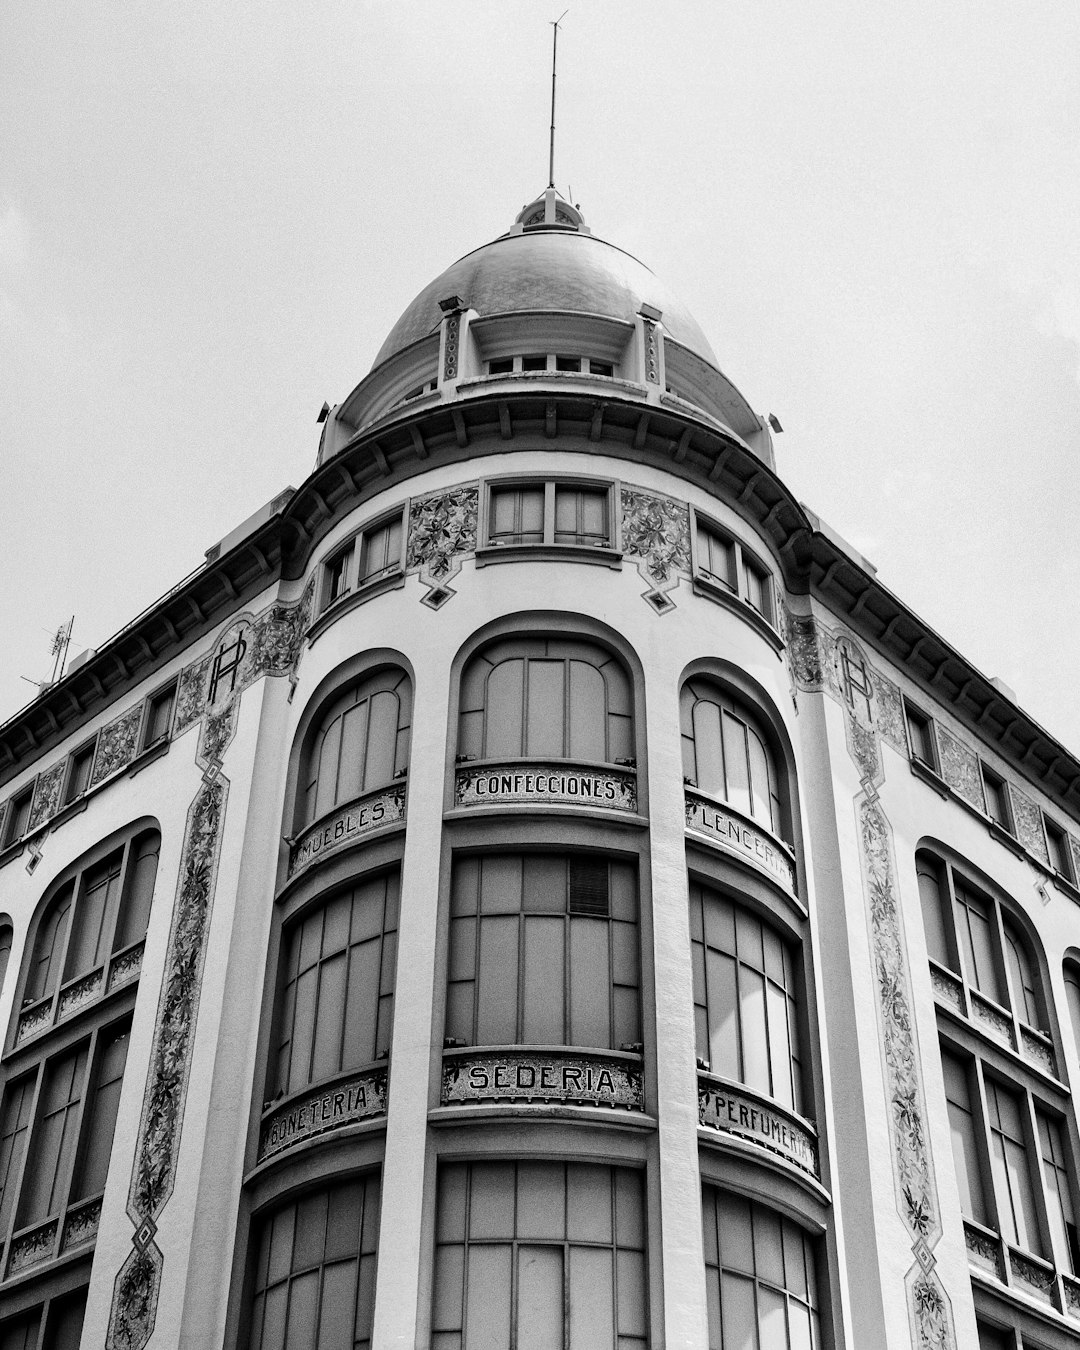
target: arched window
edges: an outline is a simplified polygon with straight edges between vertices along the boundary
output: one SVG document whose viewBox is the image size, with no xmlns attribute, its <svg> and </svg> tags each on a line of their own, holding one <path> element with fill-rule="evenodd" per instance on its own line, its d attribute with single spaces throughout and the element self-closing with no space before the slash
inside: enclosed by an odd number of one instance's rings
<svg viewBox="0 0 1080 1350">
<path fill-rule="evenodd" d="M 248 1350 L 369 1350 L 371 1339 L 380 1198 L 379 1178 L 372 1175 L 311 1193 L 277 1211 L 262 1222 L 258 1244 Z"/>
<path fill-rule="evenodd" d="M 160 838 L 156 831 L 144 831 L 66 880 L 48 903 L 37 926 L 23 986 L 23 1003 L 16 1032 L 16 1044 L 74 1010 L 104 995 L 138 974 L 156 877 Z"/>
<path fill-rule="evenodd" d="M 390 783 L 407 772 L 412 704 L 411 684 L 407 675 L 397 668 L 387 668 L 360 680 L 332 703 L 320 720 L 311 739 L 302 797 L 302 827 L 311 823 L 337 806 Z"/>
<path fill-rule="evenodd" d="M 614 1049 L 641 1041 L 638 960 L 638 910 L 634 867 L 596 855 L 490 855 L 459 859 L 454 866 L 451 907 L 446 1034 L 469 1045 L 574 1045 Z"/>
<path fill-rule="evenodd" d="M 523 1161 L 444 1165 L 439 1171 L 433 1311 L 433 1345 L 448 1350 L 511 1346 L 566 1350 L 646 1350 L 648 1334 L 644 1199 L 641 1174 L 633 1169 L 581 1163 Z"/>
<path fill-rule="evenodd" d="M 284 935 L 283 981 L 280 992 L 276 1052 L 276 1092 L 290 1094 L 341 1072 L 351 1071 L 371 1062 L 389 1050 L 394 985 L 398 899 L 398 874 L 392 873 L 364 880 L 306 912 Z"/>
<path fill-rule="evenodd" d="M 1016 920 L 1001 902 L 970 880 L 960 869 L 924 849 L 915 856 L 927 951 L 931 960 L 960 978 L 974 998 L 975 1015 L 987 1011 L 987 1003 L 1012 1012 L 1020 1027 L 1035 1032 L 1047 1040 L 1041 990 L 1030 945 Z M 1014 1037 L 1018 1049 L 1024 1039 L 1014 1028 Z"/>
<path fill-rule="evenodd" d="M 610 652 L 596 644 L 575 639 L 522 637 L 502 639 L 472 657 L 462 676 L 458 754 L 460 759 L 565 759 L 627 764 L 634 758 L 631 686 L 627 671 Z"/>
<path fill-rule="evenodd" d="M 1074 1043 L 1080 1053 L 1080 963 L 1068 958 L 1063 965 L 1063 971 L 1068 1009 L 1074 1037 Z"/>
<path fill-rule="evenodd" d="M 31 936 L 21 975 L 22 1004 L 15 1016 L 13 1044 L 5 1057 L 0 1105 L 0 1241 L 8 1275 L 26 1266 L 48 1272 L 51 1260 L 66 1251 L 73 1229 L 93 1239 L 105 1187 L 118 1109 L 144 937 L 153 894 L 160 839 L 156 830 L 141 830 L 110 849 L 98 849 L 59 880 L 45 901 Z M 80 1293 L 69 1302 L 45 1301 L 46 1344 L 52 1344 L 53 1324 L 75 1327 L 81 1314 Z"/>
<path fill-rule="evenodd" d="M 719 798 L 778 835 L 785 835 L 781 796 L 781 781 L 776 760 L 753 712 L 711 680 L 697 676 L 683 684 L 680 701 L 684 780 L 692 787 Z"/>
<path fill-rule="evenodd" d="M 689 887 L 697 1053 L 716 1075 L 741 1083 L 796 1111 L 803 1111 L 799 1026 L 797 956 L 793 946 L 752 912 L 724 896 L 693 883 Z"/>
<path fill-rule="evenodd" d="M 814 1246 L 809 1236 L 795 1223 L 763 1205 L 706 1184 L 702 1198 L 710 1350 L 741 1350 L 745 1347 L 767 1347 L 771 1350 L 819 1350 L 822 1344 Z"/>
<path fill-rule="evenodd" d="M 0 921 L 0 995 L 2 995 L 13 941 L 13 928 L 9 921 Z"/>
</svg>

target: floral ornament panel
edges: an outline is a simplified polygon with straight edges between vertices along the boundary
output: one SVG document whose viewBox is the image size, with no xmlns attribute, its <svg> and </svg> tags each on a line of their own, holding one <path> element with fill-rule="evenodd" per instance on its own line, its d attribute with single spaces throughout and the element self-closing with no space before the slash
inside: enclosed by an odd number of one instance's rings
<svg viewBox="0 0 1080 1350">
<path fill-rule="evenodd" d="M 139 705 L 103 728 L 99 735 L 94 765 L 90 783 L 91 788 L 131 762 L 135 756 L 138 744 L 138 736 L 142 718 L 142 706 Z"/>
<path fill-rule="evenodd" d="M 623 552 L 640 558 L 643 577 L 656 587 L 674 583 L 676 573 L 690 574 L 690 546 L 689 513 L 686 505 L 670 498 L 623 487 L 621 494 L 621 508 L 622 514 L 621 541 Z"/>
<path fill-rule="evenodd" d="M 147 1344 L 154 1329 L 163 1265 L 163 1255 L 152 1239 L 143 1247 L 136 1246 L 129 1254 L 116 1278 L 105 1350 L 141 1350 Z"/>
<path fill-rule="evenodd" d="M 955 1343 L 950 1304 L 942 1284 L 934 1269 L 925 1270 L 918 1264 L 910 1269 L 906 1282 L 913 1346 L 918 1350 L 951 1350 Z"/>
<path fill-rule="evenodd" d="M 212 656 L 207 656 L 183 669 L 179 678 L 174 719 L 174 735 L 179 735 L 201 717 L 206 697 L 206 684 Z"/>
<path fill-rule="evenodd" d="M 1049 867 L 1050 861 L 1048 849 L 1042 827 L 1041 811 L 1035 801 L 1017 788 L 1016 784 L 1009 784 L 1011 802 L 1017 838 L 1027 849 Z"/>
<path fill-rule="evenodd" d="M 41 774 L 38 778 L 27 828 L 29 834 L 58 812 L 67 761 L 62 759 Z"/>
<path fill-rule="evenodd" d="M 443 493 L 415 500 L 410 504 L 407 570 L 418 571 L 430 583 L 444 582 L 459 570 L 462 556 L 476 551 L 478 512 L 478 485 L 466 485 Z"/>
<path fill-rule="evenodd" d="M 961 797 L 981 812 L 984 808 L 982 783 L 978 757 L 972 750 L 943 728 L 939 727 L 939 743 L 941 758 L 942 778 Z"/>
</svg>

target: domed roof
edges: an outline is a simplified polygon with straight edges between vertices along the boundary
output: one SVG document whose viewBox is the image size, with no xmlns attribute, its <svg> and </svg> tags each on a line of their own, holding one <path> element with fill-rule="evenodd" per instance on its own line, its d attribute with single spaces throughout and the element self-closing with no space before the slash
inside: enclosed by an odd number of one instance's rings
<svg viewBox="0 0 1080 1350">
<path fill-rule="evenodd" d="M 715 367 L 718 363 L 707 340 L 689 311 L 646 266 L 624 251 L 591 235 L 580 223 L 580 214 L 573 211 L 574 223 L 521 227 L 528 207 L 520 215 L 515 229 L 459 259 L 418 294 L 395 324 L 376 357 L 375 367 L 412 343 L 436 331 L 442 318 L 439 301 L 454 295 L 481 316 L 529 311 L 550 311 L 597 315 L 632 321 L 644 303 L 661 310 L 664 329 L 673 340 L 684 345 Z"/>
</svg>

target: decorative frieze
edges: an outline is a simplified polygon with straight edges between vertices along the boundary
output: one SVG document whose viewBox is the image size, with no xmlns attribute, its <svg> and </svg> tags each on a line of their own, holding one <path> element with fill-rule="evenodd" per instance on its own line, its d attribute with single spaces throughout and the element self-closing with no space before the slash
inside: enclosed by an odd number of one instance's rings
<svg viewBox="0 0 1080 1350">
<path fill-rule="evenodd" d="M 59 809 L 67 761 L 66 758 L 55 763 L 41 773 L 37 780 L 26 833 L 31 833 L 55 814 Z"/>
<path fill-rule="evenodd" d="M 141 971 L 145 943 L 141 941 L 112 960 L 109 972 L 108 987 L 109 992 L 137 978 Z"/>
<path fill-rule="evenodd" d="M 58 1016 L 61 1021 L 97 999 L 101 993 L 104 969 L 100 967 L 75 981 L 61 990 Z"/>
<path fill-rule="evenodd" d="M 976 1020 L 981 1022 L 983 1026 L 1013 1049 L 1016 1049 L 1012 1019 L 1008 1014 L 972 990 L 970 996 L 972 1010 Z"/>
<path fill-rule="evenodd" d="M 36 1005 L 22 1012 L 19 1018 L 16 1034 L 16 1045 L 20 1044 L 25 1040 L 50 1023 L 53 1001 L 50 996 Z"/>
<path fill-rule="evenodd" d="M 288 873 L 289 879 L 326 855 L 365 837 L 376 830 L 405 819 L 406 801 L 406 786 L 402 783 L 385 790 L 370 794 L 347 804 L 317 822 L 293 841 L 290 846 Z"/>
<path fill-rule="evenodd" d="M 965 1015 L 965 1010 L 963 988 L 961 981 L 952 974 L 931 963 L 930 968 L 931 984 L 935 997 L 961 1015 Z"/>
<path fill-rule="evenodd" d="M 980 812 L 985 810 L 980 765 L 976 754 L 943 727 L 938 727 L 938 734 L 942 777 L 953 791 Z"/>
<path fill-rule="evenodd" d="M 1008 1249 L 1010 1271 L 1015 1281 L 1027 1292 L 1047 1303 L 1052 1303 L 1052 1292 L 1055 1282 L 1055 1272 L 1052 1266 L 1030 1255 L 1018 1251 L 1014 1248 Z"/>
<path fill-rule="evenodd" d="M 415 499 L 410 503 L 407 569 L 421 573 L 421 579 L 432 585 L 443 584 L 459 570 L 463 555 L 475 553 L 477 541 L 478 499 L 478 484 L 469 484 L 430 496 Z"/>
<path fill-rule="evenodd" d="M 13 1239 L 10 1245 L 8 1264 L 8 1276 L 13 1275 L 52 1257 L 54 1253 L 58 1226 L 58 1220 L 54 1218 Z"/>
<path fill-rule="evenodd" d="M 103 727 L 98 737 L 94 763 L 89 785 L 92 788 L 131 762 L 136 756 L 143 709 L 141 704 L 130 709 L 120 717 Z"/>
<path fill-rule="evenodd" d="M 1025 1027 L 1021 1027 L 1021 1046 L 1024 1056 L 1037 1064 L 1053 1077 L 1057 1077 L 1056 1061 L 1052 1046 L 1048 1039 L 1036 1034 Z"/>
<path fill-rule="evenodd" d="M 796 867 L 790 851 L 780 840 L 768 833 L 726 804 L 721 805 L 687 788 L 685 792 L 685 827 L 715 846 L 749 864 L 780 884 L 792 896 L 797 894 Z"/>
<path fill-rule="evenodd" d="M 964 1220 L 964 1236 L 970 1262 L 1000 1278 L 1002 1274 L 1001 1251 L 1000 1239 L 996 1235 L 988 1233 Z"/>
<path fill-rule="evenodd" d="M 762 1146 L 816 1178 L 820 1175 L 816 1138 L 809 1128 L 790 1113 L 741 1087 L 735 1087 L 698 1076 L 699 1124 L 714 1131 Z"/>
<path fill-rule="evenodd" d="M 644 1102 L 640 1058 L 556 1048 L 452 1051 L 444 1054 L 441 1104 L 455 1105 L 473 1102 L 555 1103 L 643 1110 Z"/>
<path fill-rule="evenodd" d="M 481 767 L 458 769 L 455 782 L 455 804 L 466 807 L 523 804 L 546 804 L 590 807 L 634 813 L 637 809 L 636 777 L 632 774 L 615 771 L 582 769 L 554 763 L 487 764 Z"/>
<path fill-rule="evenodd" d="M 330 1085 L 295 1098 L 275 1109 L 264 1118 L 261 1128 L 257 1159 L 261 1163 L 303 1142 L 370 1118 L 386 1114 L 387 1072 L 384 1066 L 336 1080 Z"/>
<path fill-rule="evenodd" d="M 680 572 L 688 575 L 690 571 L 690 532 L 689 511 L 686 504 L 665 496 L 625 487 L 621 489 L 621 547 L 625 554 L 641 559 L 643 576 L 655 587 L 663 587 L 674 580 L 674 574 Z"/>
<path fill-rule="evenodd" d="M 98 1230 L 102 1204 L 101 1197 L 69 1209 L 65 1220 L 61 1244 L 62 1254 L 95 1238 Z"/>
<path fill-rule="evenodd" d="M 1050 859 L 1042 824 L 1041 813 L 1035 801 L 1022 791 L 1014 784 L 1010 782 L 1009 789 L 1013 816 L 1017 837 L 1023 846 L 1049 868 Z"/>
</svg>

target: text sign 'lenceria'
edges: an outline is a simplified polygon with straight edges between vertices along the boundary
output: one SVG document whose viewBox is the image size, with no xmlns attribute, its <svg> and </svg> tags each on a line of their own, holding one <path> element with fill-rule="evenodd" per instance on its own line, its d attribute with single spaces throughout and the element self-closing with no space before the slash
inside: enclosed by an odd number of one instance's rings
<svg viewBox="0 0 1080 1350">
<path fill-rule="evenodd" d="M 711 842 L 745 860 L 773 877 L 792 895 L 796 895 L 796 876 L 794 864 L 776 841 L 735 813 L 688 792 L 685 797 L 686 826 L 704 836 Z"/>
<path fill-rule="evenodd" d="M 818 1175 L 817 1145 L 808 1130 L 787 1116 L 749 1095 L 699 1079 L 699 1123 L 723 1133 L 738 1136 L 763 1145 L 814 1176 Z"/>
<path fill-rule="evenodd" d="M 638 1062 L 609 1056 L 509 1050 L 448 1055 L 444 1058 L 442 1099 L 444 1105 L 474 1102 L 549 1102 L 643 1109 L 642 1074 Z"/>
<path fill-rule="evenodd" d="M 355 840 L 370 831 L 403 819 L 405 815 L 405 785 L 399 785 L 351 803 L 335 811 L 302 834 L 293 842 L 290 853 L 288 873 L 290 877 L 323 855 Z"/>
<path fill-rule="evenodd" d="M 456 799 L 459 806 L 548 803 L 637 812 L 636 782 L 632 774 L 601 770 L 596 771 L 552 764 L 530 764 L 526 765 L 495 765 L 459 770 L 456 777 Z"/>
<path fill-rule="evenodd" d="M 367 1118 L 385 1113 L 387 1073 L 384 1067 L 339 1080 L 323 1090 L 306 1094 L 285 1104 L 265 1120 L 261 1129 L 258 1156 L 259 1162 L 309 1138 Z"/>
</svg>

